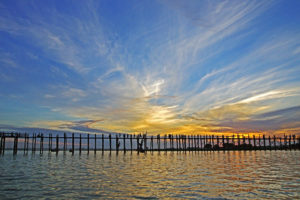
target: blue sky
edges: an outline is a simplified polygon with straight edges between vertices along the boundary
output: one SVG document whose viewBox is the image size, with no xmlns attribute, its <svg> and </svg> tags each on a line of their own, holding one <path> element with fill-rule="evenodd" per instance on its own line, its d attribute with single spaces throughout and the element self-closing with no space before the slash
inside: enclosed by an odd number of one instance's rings
<svg viewBox="0 0 300 200">
<path fill-rule="evenodd" d="M 40 128 L 67 131 L 100 131 L 134 133 L 146 131 L 151 134 L 164 133 L 203 133 L 207 134 L 240 133 L 300 134 L 300 12 L 300 2 L 296 0 L 277 1 L 119 1 L 10 1 L 0 1 L 0 130 L 16 130 Z"/>
</svg>

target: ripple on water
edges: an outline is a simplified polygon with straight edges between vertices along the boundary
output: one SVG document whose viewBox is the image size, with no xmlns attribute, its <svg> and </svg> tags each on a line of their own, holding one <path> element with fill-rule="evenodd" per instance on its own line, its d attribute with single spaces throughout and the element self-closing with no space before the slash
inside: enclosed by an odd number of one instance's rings
<svg viewBox="0 0 300 200">
<path fill-rule="evenodd" d="M 116 155 L 107 153 L 94 155 L 81 155 L 45 154 L 41 156 L 28 154 L 28 156 L 18 155 L 14 157 L 6 151 L 6 155 L 0 157 L 0 200 L 9 198 L 16 199 L 56 198 L 63 199 L 80 199 L 84 198 L 99 199 L 111 198 L 116 199 L 216 199 L 275 199 L 300 198 L 300 151 L 255 151 L 251 152 L 187 152 L 153 153 L 143 154 L 129 153 Z"/>
</svg>

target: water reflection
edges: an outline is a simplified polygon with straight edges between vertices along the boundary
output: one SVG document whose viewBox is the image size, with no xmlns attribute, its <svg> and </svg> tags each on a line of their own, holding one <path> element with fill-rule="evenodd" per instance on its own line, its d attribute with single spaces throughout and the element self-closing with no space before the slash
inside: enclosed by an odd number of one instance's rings
<svg viewBox="0 0 300 200">
<path fill-rule="evenodd" d="M 74 199 L 91 198 L 140 199 L 144 198 L 157 199 L 171 198 L 198 199 L 208 198 L 249 199 L 300 198 L 300 164 L 300 151 L 283 151 L 279 152 L 269 151 L 232 151 L 230 152 L 178 152 L 137 154 L 136 152 L 123 154 L 123 153 L 116 154 L 107 152 L 94 155 L 76 154 L 72 157 L 70 153 L 62 154 L 26 155 L 28 156 L 18 155 L 14 157 L 8 154 L 0 157 L 0 199 L 13 198 L 51 198 Z"/>
</svg>

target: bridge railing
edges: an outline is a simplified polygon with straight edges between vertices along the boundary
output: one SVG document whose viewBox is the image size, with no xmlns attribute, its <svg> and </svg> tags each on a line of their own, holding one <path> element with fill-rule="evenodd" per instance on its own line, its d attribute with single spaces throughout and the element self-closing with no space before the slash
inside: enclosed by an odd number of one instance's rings
<svg viewBox="0 0 300 200">
<path fill-rule="evenodd" d="M 285 135 L 281 137 L 268 135 L 270 136 L 263 135 L 248 137 L 250 136 L 231 135 L 233 136 L 217 135 L 172 135 L 174 134 L 150 136 L 145 134 L 134 135 L 126 134 L 55 134 L 57 135 L 49 134 L 0 133 L 0 154 L 4 154 L 7 151 L 13 151 L 13 155 L 21 151 L 25 154 L 30 151 L 33 153 L 37 152 L 42 153 L 46 151 L 59 153 L 57 152 L 61 151 L 65 152 L 70 151 L 73 155 L 75 151 L 91 153 L 91 151 L 95 153 L 99 151 L 117 151 L 115 152 L 124 151 L 122 152 L 133 151 L 143 152 L 152 151 L 217 151 L 240 150 L 300 150 L 300 136 L 292 135 Z"/>
</svg>

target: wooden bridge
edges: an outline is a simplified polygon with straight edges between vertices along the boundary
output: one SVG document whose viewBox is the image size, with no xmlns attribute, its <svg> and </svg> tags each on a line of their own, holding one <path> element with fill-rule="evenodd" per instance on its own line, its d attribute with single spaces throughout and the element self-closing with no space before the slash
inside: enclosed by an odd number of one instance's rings
<svg viewBox="0 0 300 200">
<path fill-rule="evenodd" d="M 53 136 L 52 134 L 36 134 L 6 133 L 0 133 L 0 154 L 4 154 L 7 151 L 13 151 L 13 155 L 15 155 L 21 151 L 25 154 L 30 151 L 34 154 L 37 150 L 42 155 L 45 151 L 58 153 L 60 151 L 66 152 L 70 151 L 73 155 L 76 150 L 80 153 L 84 151 L 89 154 L 91 151 L 95 153 L 98 151 L 116 151 L 117 153 L 122 150 L 125 154 L 128 151 L 146 152 L 149 151 L 219 151 L 238 150 L 242 151 L 249 150 L 300 150 L 300 136 L 296 137 L 295 135 L 284 135 L 283 137 L 269 136 L 265 136 L 265 135 L 254 137 L 235 135 L 230 136 L 200 135 L 165 135 L 149 136 L 145 134 L 134 135 L 124 134 L 93 134 L 66 134 Z"/>
</svg>

